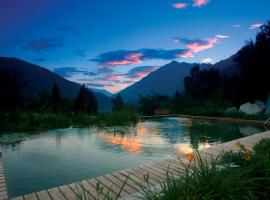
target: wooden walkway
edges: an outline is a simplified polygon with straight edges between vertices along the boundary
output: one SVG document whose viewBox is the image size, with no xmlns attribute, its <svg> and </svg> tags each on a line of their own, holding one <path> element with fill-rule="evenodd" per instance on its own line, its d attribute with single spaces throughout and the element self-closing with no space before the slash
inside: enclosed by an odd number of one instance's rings
<svg viewBox="0 0 270 200">
<path fill-rule="evenodd" d="M 2 159 L 2 152 L 0 148 L 0 200 L 4 200 L 8 199 L 6 185 L 4 171 Z"/>
<path fill-rule="evenodd" d="M 122 199 L 136 199 L 133 194 L 137 194 L 141 191 L 141 187 L 148 188 L 156 186 L 161 182 L 166 180 L 168 170 L 173 175 L 178 176 L 178 171 L 184 168 L 184 163 L 190 162 L 184 157 L 179 157 L 177 158 L 170 158 L 132 168 L 119 171 L 113 173 L 83 181 L 80 183 L 74 183 L 49 189 L 14 198 L 12 200 L 62 200 L 77 199 L 75 195 L 82 191 L 82 185 L 87 193 L 87 199 L 91 199 L 95 200 L 104 199 L 107 194 L 114 199 L 119 192 Z M 264 138 L 270 138 L 270 131 L 265 132 L 243 138 L 229 142 L 213 146 L 209 148 L 200 151 L 201 155 L 208 157 L 209 156 L 216 156 L 224 151 L 237 150 L 235 143 L 238 141 L 248 148 L 252 148 L 259 141 Z M 146 183 L 145 178 L 149 174 L 148 183 Z M 122 191 L 121 189 L 121 185 L 125 185 Z"/>
</svg>

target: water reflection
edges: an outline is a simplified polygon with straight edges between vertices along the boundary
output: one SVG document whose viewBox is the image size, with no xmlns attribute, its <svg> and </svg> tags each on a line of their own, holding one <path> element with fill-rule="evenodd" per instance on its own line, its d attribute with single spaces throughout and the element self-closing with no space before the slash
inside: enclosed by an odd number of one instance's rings
<svg viewBox="0 0 270 200">
<path fill-rule="evenodd" d="M 174 117 L 175 118 L 167 118 L 155 119 L 139 122 L 135 127 L 118 127 L 115 129 L 84 128 L 73 128 L 52 130 L 33 135 L 22 134 L 24 139 L 15 145 L 15 149 L 12 145 L 1 145 L 3 149 L 4 164 L 9 196 L 12 197 L 61 185 L 106 174 L 114 171 L 132 167 L 156 160 L 181 154 L 187 155 L 191 153 L 196 149 L 208 148 L 212 145 L 228 141 L 259 132 L 263 131 L 261 127 L 246 126 L 231 124 L 218 123 Z M 13 141 L 21 135 L 14 137 L 11 135 L 6 139 L 0 136 L 0 141 Z M 120 134 L 117 133 L 116 129 L 120 129 Z"/>
</svg>

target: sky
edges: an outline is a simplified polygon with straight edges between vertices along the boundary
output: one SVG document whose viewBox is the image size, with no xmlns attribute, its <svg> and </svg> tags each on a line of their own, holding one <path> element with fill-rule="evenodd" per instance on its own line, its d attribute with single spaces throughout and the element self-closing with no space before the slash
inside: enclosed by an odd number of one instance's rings
<svg viewBox="0 0 270 200">
<path fill-rule="evenodd" d="M 85 85 L 90 88 L 103 89 L 115 93 L 139 80 L 160 67 L 172 61 L 196 63 L 214 63 L 227 58 L 238 51 L 248 39 L 254 39 L 261 25 L 270 19 L 270 0 L 264 0 L 135 0 L 20 0 L 0 0 L 0 56 L 9 57 L 16 57 L 49 69 L 68 79 Z"/>
</svg>

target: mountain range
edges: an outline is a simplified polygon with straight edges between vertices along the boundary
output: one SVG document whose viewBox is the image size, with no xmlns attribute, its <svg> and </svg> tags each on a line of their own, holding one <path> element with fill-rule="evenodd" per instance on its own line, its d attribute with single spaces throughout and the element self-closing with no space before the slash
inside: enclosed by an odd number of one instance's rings
<svg viewBox="0 0 270 200">
<path fill-rule="evenodd" d="M 140 95 L 145 96 L 150 94 L 157 93 L 163 95 L 171 96 L 175 94 L 175 91 L 184 92 L 184 77 L 189 75 L 191 69 L 197 63 L 189 63 L 172 61 L 172 62 L 168 64 L 149 74 L 144 78 L 119 92 L 125 101 L 132 102 L 136 102 Z M 221 61 L 215 64 L 200 64 L 200 68 L 210 68 L 212 67 L 220 70 L 221 73 L 228 75 L 239 72 L 239 68 L 235 61 L 233 60 L 234 56 L 232 56 L 229 58 Z"/>
<path fill-rule="evenodd" d="M 184 62 L 180 63 L 173 60 L 171 63 L 167 64 L 155 71 L 149 74 L 144 78 L 119 92 L 119 93 L 126 102 L 136 102 L 139 98 L 139 96 L 144 96 L 155 93 L 171 96 L 177 91 L 182 92 L 184 91 L 184 77 L 189 75 L 191 68 L 197 63 L 188 63 Z M 59 75 L 47 69 L 30 63 L 16 58 L 12 58 L 0 57 L 0 70 L 6 68 L 10 69 L 14 68 L 21 72 L 25 81 L 28 83 L 26 89 L 28 94 L 35 95 L 43 91 L 50 91 L 54 83 L 56 83 L 60 89 L 62 97 L 71 98 L 75 98 L 81 86 L 80 84 L 67 80 Z M 212 67 L 220 70 L 222 74 L 228 75 L 239 72 L 239 67 L 234 61 L 234 55 L 229 58 L 221 61 L 215 64 L 201 64 L 200 68 L 210 68 Z M 98 102 L 99 111 L 110 111 L 112 107 L 112 98 L 114 95 L 105 90 L 91 89 L 93 92 Z"/>
<path fill-rule="evenodd" d="M 47 69 L 30 63 L 16 58 L 12 58 L 0 57 L 0 71 L 6 68 L 11 69 L 16 69 L 22 76 L 27 85 L 25 93 L 29 95 L 33 95 L 34 96 L 39 93 L 45 91 L 49 92 L 55 83 L 56 83 L 60 90 L 61 96 L 67 98 L 72 98 L 76 97 L 78 93 L 81 86 L 80 84 L 67 80 L 60 76 Z M 106 111 L 110 111 L 112 107 L 111 98 L 99 92 L 93 91 L 98 103 L 98 110 L 101 112 Z"/>
</svg>

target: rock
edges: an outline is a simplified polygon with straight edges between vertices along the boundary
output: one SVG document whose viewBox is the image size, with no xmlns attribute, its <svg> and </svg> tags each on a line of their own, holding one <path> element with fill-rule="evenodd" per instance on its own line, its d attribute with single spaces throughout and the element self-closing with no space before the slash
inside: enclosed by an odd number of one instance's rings
<svg viewBox="0 0 270 200">
<path fill-rule="evenodd" d="M 235 107 L 229 107 L 231 108 L 227 108 L 224 113 L 226 115 L 237 114 L 238 113 L 238 109 Z"/>
<path fill-rule="evenodd" d="M 263 102 L 259 100 L 255 100 L 255 104 L 260 107 L 260 108 L 264 110 L 265 109 L 265 105 L 264 102 Z"/>
<path fill-rule="evenodd" d="M 262 113 L 263 109 L 261 109 L 258 105 L 254 104 L 247 102 L 249 103 L 246 103 L 240 106 L 239 112 L 240 112 L 247 115 L 257 115 L 261 113 Z"/>
<path fill-rule="evenodd" d="M 269 93 L 267 101 L 265 107 L 266 107 L 265 110 L 265 114 L 269 116 L 270 116 L 270 93 Z"/>
</svg>

